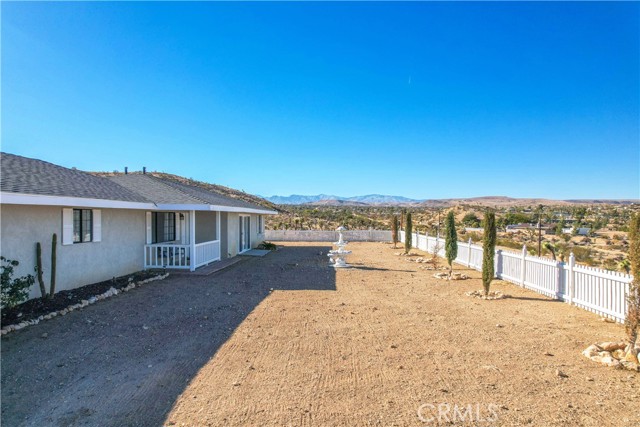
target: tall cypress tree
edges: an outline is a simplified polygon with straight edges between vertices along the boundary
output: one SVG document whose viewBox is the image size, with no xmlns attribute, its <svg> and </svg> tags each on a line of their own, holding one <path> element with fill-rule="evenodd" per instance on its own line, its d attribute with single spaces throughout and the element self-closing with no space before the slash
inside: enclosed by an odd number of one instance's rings
<svg viewBox="0 0 640 427">
<path fill-rule="evenodd" d="M 452 272 L 452 264 L 453 260 L 457 257 L 457 234 L 455 226 L 455 219 L 453 211 L 449 211 L 445 221 L 445 252 L 446 258 L 450 267 L 449 275 L 451 276 Z"/>
<path fill-rule="evenodd" d="M 399 228 L 398 217 L 397 215 L 393 215 L 391 223 L 392 240 L 394 245 L 394 250 L 397 246 L 398 240 L 398 230 Z"/>
<path fill-rule="evenodd" d="M 629 253 L 628 257 L 631 265 L 631 271 L 633 276 L 633 280 L 630 285 L 629 292 L 627 299 L 628 304 L 627 313 L 625 321 L 625 327 L 629 340 L 629 344 L 627 348 L 627 359 L 636 363 L 638 362 L 638 354 L 635 349 L 635 345 L 640 331 L 640 214 L 636 214 L 632 219 L 629 228 Z"/>
<path fill-rule="evenodd" d="M 412 246 L 412 221 L 411 214 L 409 211 L 406 215 L 405 234 L 405 254 L 409 254 L 410 251 Z"/>
<path fill-rule="evenodd" d="M 483 287 L 485 295 L 488 295 L 491 282 L 493 279 L 495 274 L 494 267 L 494 259 L 496 240 L 496 233 L 495 212 L 486 211 L 484 219 L 483 253 L 482 276 Z"/>
</svg>

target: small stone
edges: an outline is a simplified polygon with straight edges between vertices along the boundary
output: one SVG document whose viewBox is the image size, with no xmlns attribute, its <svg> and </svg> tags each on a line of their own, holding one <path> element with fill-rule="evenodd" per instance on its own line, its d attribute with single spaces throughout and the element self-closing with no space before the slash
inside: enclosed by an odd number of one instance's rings
<svg viewBox="0 0 640 427">
<path fill-rule="evenodd" d="M 603 349 L 602 350 L 610 352 L 612 352 L 616 350 L 621 350 L 625 349 L 626 345 L 624 342 L 604 342 L 602 343 L 598 343 L 598 346 Z"/>
<path fill-rule="evenodd" d="M 594 380 L 595 379 L 591 377 L 587 377 L 586 380 L 590 382 L 593 382 Z"/>
<path fill-rule="evenodd" d="M 561 378 L 568 378 L 568 375 L 558 369 L 556 369 L 556 375 Z"/>
<path fill-rule="evenodd" d="M 397 345 L 393 344 L 389 346 L 391 347 L 389 348 L 393 349 L 397 349 Z"/>
<path fill-rule="evenodd" d="M 498 328 L 502 328 L 505 326 L 501 324 L 496 324 L 496 327 Z"/>
<path fill-rule="evenodd" d="M 547 352 L 542 353 L 546 356 L 554 356 L 553 354 L 547 351 Z"/>
<path fill-rule="evenodd" d="M 148 330 L 149 328 L 149 327 L 145 325 L 144 324 L 142 328 L 145 330 Z"/>
<path fill-rule="evenodd" d="M 234 382 L 233 385 L 234 387 L 239 386 L 242 384 L 239 382 Z"/>
<path fill-rule="evenodd" d="M 41 338 L 45 339 L 48 338 L 48 333 L 43 333 L 41 336 Z"/>
</svg>

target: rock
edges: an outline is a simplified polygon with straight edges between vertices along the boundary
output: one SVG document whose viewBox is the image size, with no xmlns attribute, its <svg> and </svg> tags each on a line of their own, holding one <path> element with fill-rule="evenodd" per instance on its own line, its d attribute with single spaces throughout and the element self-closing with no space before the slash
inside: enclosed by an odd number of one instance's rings
<svg viewBox="0 0 640 427">
<path fill-rule="evenodd" d="M 0 329 L 0 333 L 1 335 L 5 335 L 9 332 L 7 330 L 3 329 L 1 331 Z"/>
<path fill-rule="evenodd" d="M 636 349 L 631 350 L 625 354 L 624 359 L 626 361 L 632 363 L 638 364 L 639 362 L 639 357 L 638 359 L 639 352 L 638 348 L 634 348 Z"/>
<path fill-rule="evenodd" d="M 543 353 L 545 356 L 554 356 L 553 354 L 547 351 Z"/>
<path fill-rule="evenodd" d="M 591 361 L 592 360 L 610 367 L 618 367 L 621 363 L 616 359 L 611 356 L 611 353 L 602 351 L 604 352 L 601 352 L 597 355 L 591 357 Z"/>
<path fill-rule="evenodd" d="M 556 375 L 561 378 L 568 378 L 568 375 L 558 369 L 556 369 Z"/>
<path fill-rule="evenodd" d="M 18 324 L 16 325 L 11 325 L 13 326 L 13 330 L 19 330 L 23 328 L 24 327 L 20 325 L 22 324 Z"/>
<path fill-rule="evenodd" d="M 599 319 L 602 321 L 608 323 L 615 323 L 615 320 L 608 318 L 603 317 L 603 318 Z"/>
<path fill-rule="evenodd" d="M 21 322 L 19 325 L 23 328 L 29 325 L 27 322 Z"/>
<path fill-rule="evenodd" d="M 626 348 L 626 344 L 623 342 L 604 342 L 602 343 L 598 343 L 598 346 L 603 350 L 605 351 L 612 352 L 616 350 L 622 350 Z"/>
<path fill-rule="evenodd" d="M 583 351 L 582 353 L 585 357 L 590 358 L 596 356 L 602 350 L 598 345 L 594 344 L 592 344 Z"/>
<path fill-rule="evenodd" d="M 640 372 L 640 365 L 636 363 L 630 362 L 626 360 L 621 360 L 620 363 L 620 365 L 626 369 L 638 372 Z"/>
<path fill-rule="evenodd" d="M 594 380 L 595 379 L 591 377 L 587 377 L 586 380 L 590 382 L 593 382 Z"/>
<path fill-rule="evenodd" d="M 498 328 L 502 328 L 505 326 L 501 324 L 496 324 L 496 327 Z"/>
<path fill-rule="evenodd" d="M 45 339 L 48 338 L 48 332 L 47 334 L 46 332 L 42 334 L 41 337 L 41 338 Z"/>
</svg>

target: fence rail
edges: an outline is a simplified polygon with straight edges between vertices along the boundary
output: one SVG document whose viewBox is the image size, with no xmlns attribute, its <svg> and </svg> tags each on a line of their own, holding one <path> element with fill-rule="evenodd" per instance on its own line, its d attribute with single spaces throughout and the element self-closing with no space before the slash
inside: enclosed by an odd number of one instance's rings
<svg viewBox="0 0 640 427">
<path fill-rule="evenodd" d="M 196 268 L 221 259 L 220 254 L 220 241 L 218 240 L 195 244 L 195 268 Z"/>
<path fill-rule="evenodd" d="M 627 309 L 626 297 L 633 277 L 627 274 L 575 264 L 575 259 L 572 253 L 567 264 L 546 258 L 528 255 L 526 246 L 519 252 L 497 249 L 494 259 L 496 277 L 553 298 L 558 299 L 620 322 L 624 322 Z M 454 262 L 481 271 L 483 247 L 473 244 L 470 239 L 468 242 L 458 242 L 458 254 Z M 436 253 L 441 257 L 445 257 L 444 239 L 412 233 L 412 247 L 431 253 Z M 400 240 L 404 242 L 405 232 L 400 231 Z"/>
</svg>

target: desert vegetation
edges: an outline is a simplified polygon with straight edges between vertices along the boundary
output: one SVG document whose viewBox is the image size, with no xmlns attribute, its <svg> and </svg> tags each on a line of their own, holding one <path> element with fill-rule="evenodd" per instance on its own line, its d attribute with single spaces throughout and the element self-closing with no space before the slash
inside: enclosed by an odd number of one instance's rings
<svg viewBox="0 0 640 427">
<path fill-rule="evenodd" d="M 496 248 L 521 250 L 526 244 L 531 254 L 538 255 L 538 246 L 540 242 L 540 255 L 561 260 L 568 260 L 569 253 L 573 252 L 577 263 L 625 272 L 629 270 L 628 258 L 629 244 L 628 233 L 629 221 L 634 213 L 640 213 L 640 205 L 593 204 L 565 205 L 498 206 L 490 208 L 495 212 L 496 236 Z M 467 204 L 444 208 L 425 206 L 336 206 L 280 205 L 281 214 L 266 218 L 267 229 L 333 230 L 342 224 L 350 230 L 377 229 L 390 229 L 390 222 L 394 216 L 398 216 L 400 226 L 404 228 L 405 211 L 412 214 L 413 229 L 433 236 L 439 233 L 444 238 L 444 221 L 449 211 L 453 212 L 459 239 L 481 244 L 483 237 L 482 228 L 487 206 Z M 533 223 L 533 227 L 507 231 L 507 226 Z M 539 220 L 541 224 L 540 237 L 536 226 Z M 585 235 L 580 234 L 581 229 L 588 229 Z"/>
</svg>

